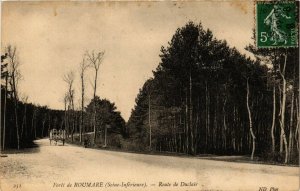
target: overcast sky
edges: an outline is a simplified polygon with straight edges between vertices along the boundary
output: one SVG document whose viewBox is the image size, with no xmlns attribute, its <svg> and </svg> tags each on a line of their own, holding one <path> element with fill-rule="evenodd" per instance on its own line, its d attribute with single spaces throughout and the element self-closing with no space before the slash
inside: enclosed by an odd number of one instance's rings
<svg viewBox="0 0 300 191">
<path fill-rule="evenodd" d="M 83 55 L 86 50 L 106 51 L 100 70 L 97 93 L 102 98 L 106 98 L 114 102 L 124 118 L 128 120 L 135 101 L 136 96 L 145 81 L 152 76 L 152 70 L 156 69 L 160 61 L 159 56 L 161 46 L 167 46 L 177 28 L 184 26 L 189 20 L 197 23 L 202 22 L 204 28 L 210 28 L 215 36 L 219 39 L 226 39 L 230 46 L 234 46 L 243 53 L 247 53 L 243 48 L 251 42 L 252 30 L 254 26 L 254 7 L 253 2 L 245 1 L 238 2 L 228 1 L 202 1 L 198 2 L 184 2 L 180 3 L 170 2 L 101 2 L 64 2 L 45 3 L 39 2 L 34 3 L 26 2 L 2 2 L 2 48 L 9 44 L 16 46 L 19 52 L 20 68 L 23 78 L 20 84 L 20 93 L 29 96 L 29 101 L 41 105 L 46 105 L 51 108 L 62 109 L 64 105 L 62 99 L 67 87 L 61 77 L 72 69 L 76 74 L 76 93 L 75 103 L 79 106 L 80 92 L 78 69 Z M 87 85 L 87 104 L 92 96 L 91 83 L 94 75 L 90 69 L 87 73 L 86 87 Z"/>
</svg>

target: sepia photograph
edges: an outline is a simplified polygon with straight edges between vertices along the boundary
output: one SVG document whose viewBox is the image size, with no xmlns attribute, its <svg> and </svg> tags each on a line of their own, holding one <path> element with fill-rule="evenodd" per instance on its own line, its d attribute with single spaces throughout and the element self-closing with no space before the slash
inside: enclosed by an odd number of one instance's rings
<svg viewBox="0 0 300 191">
<path fill-rule="evenodd" d="M 299 1 L 291 0 L 277 1 L 259 0 L 131 1 L 82 1 L 50 1 L 46 0 L 28 1 L 1 1 L 1 103 L 0 154 L 0 191 L 296 191 L 300 189 L 299 149 L 300 143 L 299 50 Z"/>
</svg>

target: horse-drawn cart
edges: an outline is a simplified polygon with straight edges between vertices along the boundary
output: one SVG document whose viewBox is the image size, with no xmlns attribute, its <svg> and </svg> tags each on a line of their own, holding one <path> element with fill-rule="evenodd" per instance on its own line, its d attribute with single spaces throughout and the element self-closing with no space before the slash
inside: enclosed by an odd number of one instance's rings
<svg viewBox="0 0 300 191">
<path fill-rule="evenodd" d="M 55 140 L 55 144 L 56 146 L 58 141 L 62 141 L 63 145 L 64 145 L 66 137 L 66 131 L 64 130 L 51 129 L 49 133 L 50 146 L 53 140 L 54 142 Z"/>
</svg>

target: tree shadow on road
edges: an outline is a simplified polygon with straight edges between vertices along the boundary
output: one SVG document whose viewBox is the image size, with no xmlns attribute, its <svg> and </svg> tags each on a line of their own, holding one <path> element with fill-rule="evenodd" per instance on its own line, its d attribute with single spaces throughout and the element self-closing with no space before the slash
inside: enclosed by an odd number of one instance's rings
<svg viewBox="0 0 300 191">
<path fill-rule="evenodd" d="M 38 144 L 34 142 L 27 144 L 23 147 L 18 150 L 19 149 L 11 148 L 7 149 L 3 151 L 2 152 L 1 158 L 2 157 L 6 157 L 7 154 L 29 154 L 36 153 L 40 152 L 40 149 Z"/>
</svg>

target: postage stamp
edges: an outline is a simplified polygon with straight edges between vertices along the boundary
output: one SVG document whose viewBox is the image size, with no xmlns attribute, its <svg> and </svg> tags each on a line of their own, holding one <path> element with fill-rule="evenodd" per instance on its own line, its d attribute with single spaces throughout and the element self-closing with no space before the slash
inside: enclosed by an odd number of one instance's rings
<svg viewBox="0 0 300 191">
<path fill-rule="evenodd" d="M 296 2 L 292 1 L 256 1 L 256 43 L 258 48 L 286 47 L 298 47 L 298 32 L 297 27 L 298 29 L 297 16 L 297 7 Z"/>
</svg>

